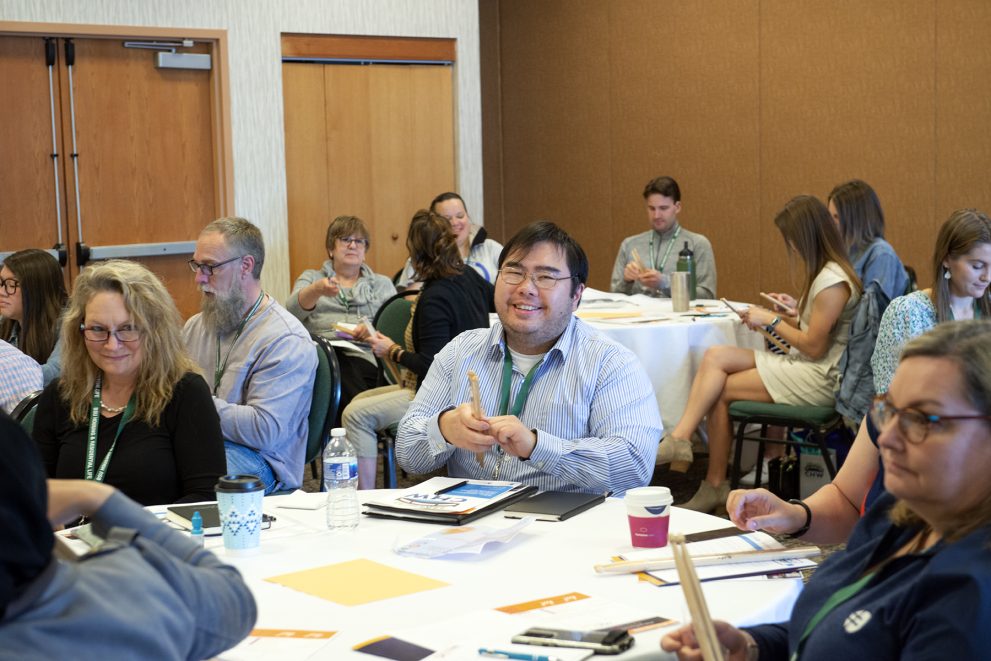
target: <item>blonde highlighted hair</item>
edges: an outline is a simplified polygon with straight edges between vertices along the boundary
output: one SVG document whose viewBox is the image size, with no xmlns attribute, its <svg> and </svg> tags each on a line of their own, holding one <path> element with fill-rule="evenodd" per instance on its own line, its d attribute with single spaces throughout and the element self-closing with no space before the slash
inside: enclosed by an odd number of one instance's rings
<svg viewBox="0 0 991 661">
<path fill-rule="evenodd" d="M 798 310 L 803 309 L 814 280 L 829 261 L 836 262 L 848 277 L 854 290 L 850 293 L 858 295 L 862 289 L 862 283 L 849 261 L 847 251 L 839 232 L 826 207 L 819 199 L 813 196 L 801 195 L 790 200 L 775 218 L 775 223 L 791 251 L 796 252 L 804 263 L 805 271 L 803 284 L 799 298 Z"/>
<path fill-rule="evenodd" d="M 71 421 L 77 425 L 88 421 L 93 390 L 99 370 L 90 358 L 81 329 L 84 324 L 87 304 L 99 293 L 116 293 L 121 295 L 132 322 L 141 333 L 142 356 L 134 391 L 136 406 L 134 418 L 155 426 L 159 424 L 162 411 L 172 398 L 175 386 L 187 372 L 201 372 L 188 354 L 181 340 L 182 321 L 173 299 L 160 280 L 142 264 L 124 260 L 111 260 L 85 268 L 76 280 L 62 324 L 63 355 L 59 391 L 69 408 Z"/>
</svg>

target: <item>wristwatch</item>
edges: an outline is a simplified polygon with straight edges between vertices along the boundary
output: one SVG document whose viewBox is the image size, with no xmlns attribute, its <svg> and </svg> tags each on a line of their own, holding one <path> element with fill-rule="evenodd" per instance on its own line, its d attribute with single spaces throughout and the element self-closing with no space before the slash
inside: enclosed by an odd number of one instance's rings
<svg viewBox="0 0 991 661">
<path fill-rule="evenodd" d="M 767 325 L 766 329 L 770 331 L 774 329 L 782 320 L 782 316 L 778 315 Z"/>
</svg>

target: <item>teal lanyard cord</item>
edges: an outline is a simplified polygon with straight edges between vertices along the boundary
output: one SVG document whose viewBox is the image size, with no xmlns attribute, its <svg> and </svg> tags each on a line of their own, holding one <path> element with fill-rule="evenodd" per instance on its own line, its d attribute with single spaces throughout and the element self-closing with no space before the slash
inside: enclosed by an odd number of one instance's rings
<svg viewBox="0 0 991 661">
<path fill-rule="evenodd" d="M 226 354 L 221 364 L 221 343 L 219 333 L 217 340 L 217 364 L 215 370 L 213 391 L 213 395 L 217 396 L 219 386 L 228 363 L 233 348 L 243 331 L 248 321 L 257 310 L 264 297 L 264 292 L 262 292 L 249 311 L 242 320 L 237 329 L 236 333 L 229 346 Z"/>
<path fill-rule="evenodd" d="M 857 594 L 872 580 L 878 571 L 874 571 L 867 574 L 857 581 L 838 590 L 834 593 L 829 598 L 807 623 L 795 651 L 790 658 L 790 661 L 797 661 L 802 653 L 807 639 L 818 624 L 829 614 L 839 606 Z"/>
<path fill-rule="evenodd" d="M 499 411 L 499 415 L 505 415 L 509 414 L 519 417 L 524 407 L 537 372 L 544 359 L 537 362 L 528 372 L 514 402 L 510 409 L 510 400 L 513 365 L 511 354 L 507 346 L 505 350 L 505 354 L 502 383 L 502 390 Z"/>
<path fill-rule="evenodd" d="M 98 469 L 94 472 L 96 449 L 102 397 L 102 374 L 97 377 L 94 388 L 91 406 L 90 418 L 88 428 L 88 438 L 84 472 L 85 479 L 103 482 L 110 461 L 116 446 L 117 441 L 123 429 L 133 416 L 136 407 L 135 396 L 132 394 L 125 408 L 112 443 Z"/>
<path fill-rule="evenodd" d="M 651 260 L 651 266 L 657 271 L 662 272 L 670 255 L 671 251 L 677 240 L 680 233 L 681 227 L 679 226 L 676 230 L 665 251 L 662 261 L 659 266 L 657 264 L 655 260 L 654 243 L 654 235 L 658 234 L 655 231 L 650 240 L 649 249 Z M 658 253 L 661 247 L 658 244 Z"/>
</svg>

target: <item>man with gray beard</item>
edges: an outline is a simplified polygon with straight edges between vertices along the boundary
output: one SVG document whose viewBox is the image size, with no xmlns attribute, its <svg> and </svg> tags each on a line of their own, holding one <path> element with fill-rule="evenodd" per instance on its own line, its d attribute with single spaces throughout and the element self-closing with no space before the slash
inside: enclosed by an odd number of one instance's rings
<svg viewBox="0 0 991 661">
<path fill-rule="evenodd" d="M 264 260 L 264 246 L 260 230 L 244 218 L 229 217 L 214 221 L 204 228 L 197 240 L 195 252 L 189 263 L 203 296 L 201 312 L 188 320 L 183 331 L 183 340 L 212 389 L 224 434 L 228 473 L 258 475 L 266 485 L 266 493 L 301 486 L 308 429 L 307 422 L 317 361 L 314 345 L 303 325 L 260 287 L 260 276 Z"/>
</svg>

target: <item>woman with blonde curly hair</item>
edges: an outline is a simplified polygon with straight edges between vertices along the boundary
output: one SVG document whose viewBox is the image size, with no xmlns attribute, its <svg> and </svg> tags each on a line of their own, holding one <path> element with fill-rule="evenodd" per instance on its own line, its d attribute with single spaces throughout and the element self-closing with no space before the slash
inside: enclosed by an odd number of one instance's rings
<svg viewBox="0 0 991 661">
<path fill-rule="evenodd" d="M 61 377 L 48 385 L 40 399 L 33 432 L 50 478 L 86 478 L 110 484 L 144 505 L 213 499 L 213 487 L 218 476 L 226 472 L 226 463 L 218 417 L 209 389 L 181 342 L 181 320 L 175 303 L 159 279 L 142 265 L 124 260 L 113 260 L 84 269 L 77 280 L 62 323 L 63 365 Z"/>
</svg>

